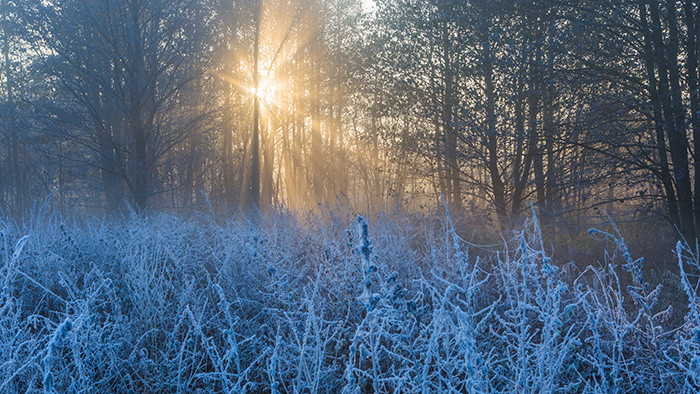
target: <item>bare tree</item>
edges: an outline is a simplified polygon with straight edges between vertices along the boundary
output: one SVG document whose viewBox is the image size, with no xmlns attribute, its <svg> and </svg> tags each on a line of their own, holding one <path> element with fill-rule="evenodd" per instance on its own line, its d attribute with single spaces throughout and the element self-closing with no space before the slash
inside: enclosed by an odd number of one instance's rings
<svg viewBox="0 0 700 394">
<path fill-rule="evenodd" d="M 152 197 L 162 191 L 162 183 L 157 179 L 164 156 L 185 140 L 204 114 L 191 109 L 197 105 L 195 82 L 207 71 L 211 37 L 214 30 L 211 3 L 186 1 L 100 0 L 79 1 L 65 0 L 57 2 L 46 14 L 45 35 L 48 68 L 57 81 L 58 89 L 70 95 L 89 120 L 86 127 L 71 127 L 62 129 L 69 140 L 86 149 L 86 164 L 97 167 L 101 173 L 106 206 L 113 209 L 125 197 L 139 209 L 147 209 Z M 122 187 L 128 192 L 122 196 Z"/>
</svg>

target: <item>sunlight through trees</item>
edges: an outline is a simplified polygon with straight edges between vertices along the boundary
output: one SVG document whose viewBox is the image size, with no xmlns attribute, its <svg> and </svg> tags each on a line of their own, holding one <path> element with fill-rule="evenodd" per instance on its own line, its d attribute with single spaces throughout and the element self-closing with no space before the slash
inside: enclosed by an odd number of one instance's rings
<svg viewBox="0 0 700 394">
<path fill-rule="evenodd" d="M 2 172 L 10 175 L 0 185 L 2 211 L 26 216 L 34 202 L 52 195 L 51 202 L 64 211 L 112 212 L 214 208 L 223 211 L 284 205 L 296 210 L 341 205 L 369 211 L 398 206 L 411 210 L 441 210 L 441 195 L 453 211 L 483 211 L 487 225 L 505 230 L 521 221 L 520 215 L 532 201 L 547 224 L 602 209 L 639 218 L 662 218 L 692 239 L 700 216 L 697 157 L 698 67 L 698 6 L 694 2 L 613 0 L 583 2 L 370 0 L 173 0 L 59 0 L 52 2 L 3 0 L 1 61 Z"/>
</svg>

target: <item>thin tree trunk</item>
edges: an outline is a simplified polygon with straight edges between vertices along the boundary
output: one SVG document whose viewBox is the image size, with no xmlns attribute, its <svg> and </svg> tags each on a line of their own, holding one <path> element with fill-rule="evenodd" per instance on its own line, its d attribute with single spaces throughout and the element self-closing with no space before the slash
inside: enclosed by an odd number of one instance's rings
<svg viewBox="0 0 700 394">
<path fill-rule="evenodd" d="M 662 104 L 671 155 L 671 159 L 678 198 L 681 228 L 682 233 L 689 240 L 693 240 L 695 236 L 692 195 L 689 173 L 685 131 L 683 123 L 683 116 L 679 98 L 680 94 L 679 76 L 677 66 L 677 50 L 678 46 L 677 33 L 677 27 L 675 21 L 669 21 L 670 29 L 669 41 L 668 45 L 664 45 L 661 29 L 661 23 L 658 5 L 655 1 L 650 1 L 650 20 L 652 39 L 659 76 L 659 94 Z M 670 16 L 675 17 L 675 10 L 669 10 Z M 669 54 L 667 59 L 664 48 L 668 48 Z"/>
<path fill-rule="evenodd" d="M 503 183 L 498 165 L 498 146 L 495 110 L 495 94 L 493 80 L 493 66 L 490 45 L 486 45 L 484 49 L 484 74 L 486 105 L 486 124 L 488 159 L 487 167 L 489 172 L 492 191 L 496 211 L 502 231 L 507 228 L 506 222 L 507 218 L 505 196 L 505 188 Z"/>
<path fill-rule="evenodd" d="M 545 98 L 546 102 L 543 107 L 543 127 L 545 142 L 544 148 L 547 159 L 545 177 L 545 188 L 544 205 L 546 213 L 542 219 L 546 221 L 550 220 L 554 212 L 557 179 L 556 178 L 556 164 L 554 148 L 555 129 L 554 118 L 554 89 L 552 85 L 554 80 L 554 52 L 550 46 L 547 56 L 547 71 L 548 81 L 545 87 Z"/>
<path fill-rule="evenodd" d="M 261 0 L 257 0 L 255 14 L 255 29 L 253 49 L 253 81 L 255 89 L 255 93 L 253 99 L 253 126 L 251 150 L 252 150 L 250 190 L 250 196 L 249 200 L 252 205 L 250 210 L 253 212 L 262 208 L 260 205 L 261 200 L 260 169 L 259 113 L 260 109 L 259 98 L 257 92 L 259 85 L 259 34 L 260 26 Z"/>
<path fill-rule="evenodd" d="M 450 208 L 456 211 L 462 210 L 460 174 L 459 163 L 457 157 L 457 132 L 454 126 L 455 94 L 455 81 L 452 56 L 449 24 L 444 21 L 443 34 L 443 56 L 444 68 L 443 72 L 444 82 L 443 98 L 442 102 L 443 128 L 446 140 L 446 147 L 445 158 L 447 169 L 448 199 L 450 203 Z"/>
<path fill-rule="evenodd" d="M 538 154 L 538 128 L 537 121 L 539 110 L 539 103 L 538 92 L 539 84 L 537 80 L 537 68 L 535 62 L 534 55 L 530 53 L 529 66 L 529 81 L 528 104 L 528 114 L 529 120 L 528 131 L 527 152 L 525 155 L 525 160 L 522 173 L 520 177 L 516 182 L 516 186 L 513 194 L 512 211 L 513 221 L 517 221 L 519 217 L 521 205 L 522 205 L 524 192 L 526 188 L 532 165 Z"/>
<path fill-rule="evenodd" d="M 657 152 L 659 159 L 659 173 L 666 199 L 667 207 L 671 224 L 675 226 L 680 226 L 680 221 L 678 214 L 678 204 L 668 162 L 666 140 L 663 129 L 664 121 L 657 89 L 658 84 L 654 70 L 654 57 L 649 29 L 648 26 L 646 5 L 644 4 L 645 0 L 639 1 L 639 9 L 641 26 L 644 37 L 644 48 L 645 62 L 648 86 L 653 115 L 657 148 Z"/>
<path fill-rule="evenodd" d="M 700 180 L 700 138 L 700 113 L 700 99 L 698 89 L 698 44 L 697 40 L 698 22 L 696 18 L 697 14 L 697 8 L 693 1 L 687 0 L 683 0 L 684 6 L 686 30 L 686 60 L 687 80 L 690 98 L 691 121 L 694 145 L 693 159 L 694 167 L 694 212 L 696 233 L 700 223 L 700 187 L 698 187 Z"/>
</svg>

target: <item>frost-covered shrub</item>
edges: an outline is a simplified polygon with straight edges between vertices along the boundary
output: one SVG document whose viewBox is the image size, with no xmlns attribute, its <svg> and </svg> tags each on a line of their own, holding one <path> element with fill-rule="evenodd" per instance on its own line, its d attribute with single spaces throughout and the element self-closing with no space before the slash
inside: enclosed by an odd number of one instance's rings
<svg viewBox="0 0 700 394">
<path fill-rule="evenodd" d="M 0 221 L 0 392 L 311 392 L 695 392 L 700 386 L 700 312 L 698 251 L 679 243 L 676 252 L 680 275 L 670 284 L 649 283 L 642 272 L 643 259 L 634 259 L 618 230 L 590 232 L 602 248 L 611 245 L 606 261 L 579 272 L 554 260 L 535 216 L 492 253 L 474 253 L 473 246 L 458 235 L 450 215 L 436 219 L 385 214 L 362 218 L 330 213 L 317 217 L 274 211 L 254 225 L 245 220 L 214 220 L 203 215 L 187 218 L 172 216 L 130 217 L 117 221 L 98 220 L 70 221 L 46 214 L 23 225 L 8 221 Z M 669 320 L 671 299 L 685 319 Z"/>
</svg>

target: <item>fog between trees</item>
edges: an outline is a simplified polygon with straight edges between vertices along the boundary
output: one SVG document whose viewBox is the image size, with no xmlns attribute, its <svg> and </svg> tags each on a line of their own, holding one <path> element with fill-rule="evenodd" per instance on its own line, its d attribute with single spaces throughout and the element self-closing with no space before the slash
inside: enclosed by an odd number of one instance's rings
<svg viewBox="0 0 700 394">
<path fill-rule="evenodd" d="M 446 1 L 264 0 L 256 1 L 185 0 L 1 0 L 0 205 L 5 216 L 27 216 L 35 202 L 48 198 L 60 212 L 110 212 L 197 209 L 208 205 L 222 212 L 284 204 L 298 210 L 341 204 L 363 210 L 381 210 L 398 205 L 412 211 L 440 209 L 442 194 L 453 211 L 480 212 L 492 218 L 495 228 L 507 229 L 520 223 L 521 213 L 533 202 L 544 222 L 588 214 L 596 207 L 619 215 L 662 219 L 692 240 L 700 223 L 698 144 L 698 3 L 691 1 L 606 0 L 584 1 Z"/>
</svg>

